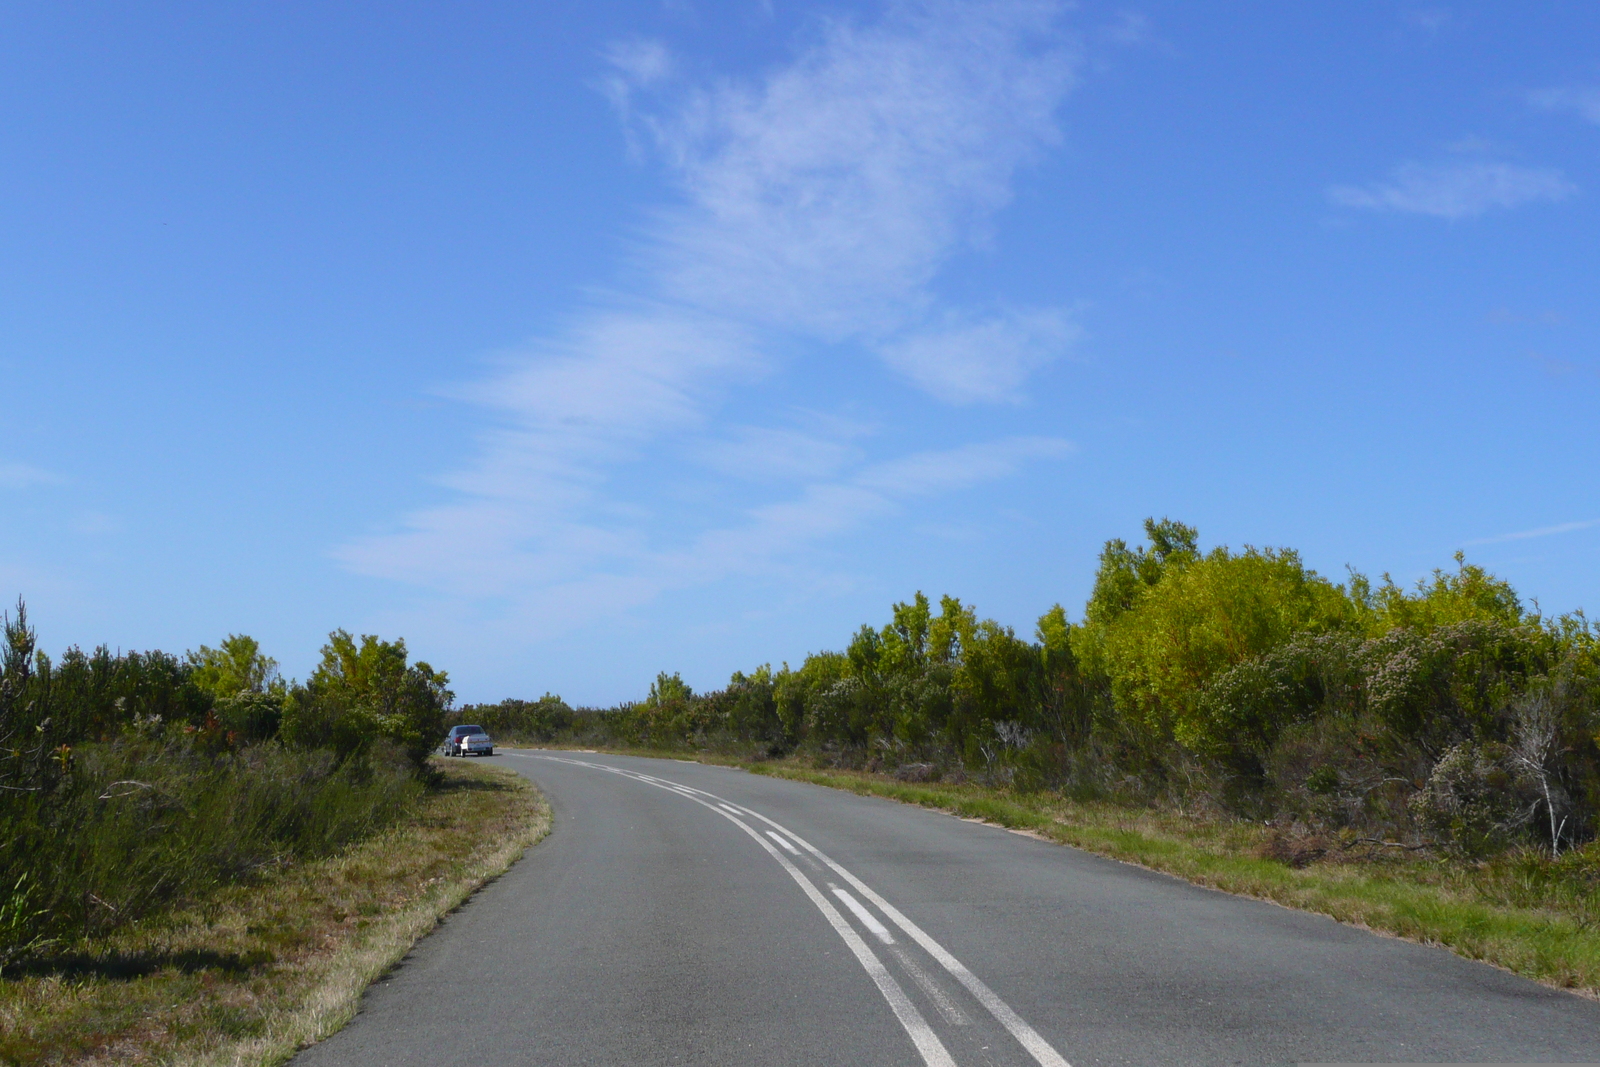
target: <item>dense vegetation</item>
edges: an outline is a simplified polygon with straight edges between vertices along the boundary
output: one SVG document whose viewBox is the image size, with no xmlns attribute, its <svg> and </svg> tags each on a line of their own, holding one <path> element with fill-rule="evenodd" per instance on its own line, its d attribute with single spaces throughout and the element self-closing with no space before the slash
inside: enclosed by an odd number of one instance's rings
<svg viewBox="0 0 1600 1067">
<path fill-rule="evenodd" d="M 253 639 L 239 635 L 187 655 L 70 650 L 56 662 L 38 649 L 22 604 L 13 618 L 6 615 L 0 657 L 0 967 L 21 956 L 61 949 L 277 865 L 328 853 L 404 813 L 428 782 L 424 760 L 438 740 L 451 699 L 447 677 L 424 663 L 409 663 L 404 643 L 335 631 L 306 683 L 286 683 Z"/>
<path fill-rule="evenodd" d="M 1551 620 L 1525 608 L 1509 584 L 1464 561 L 1410 590 L 1352 572 L 1343 584 L 1318 575 L 1291 549 L 1200 550 L 1195 530 L 1178 522 L 1150 520 L 1142 547 L 1108 541 L 1080 622 L 1056 606 L 1039 618 L 1031 641 L 951 597 L 895 604 L 887 625 L 861 627 L 842 651 L 812 653 L 800 666 L 737 673 L 722 690 L 697 695 L 675 674 L 660 674 L 645 700 L 608 710 L 570 709 L 557 697 L 465 707 L 459 714 L 493 731 L 530 740 L 657 747 L 745 747 L 773 756 L 796 751 L 831 765 L 891 770 L 912 779 L 975 777 L 1012 788 L 1163 804 L 1276 821 L 1315 852 L 1366 840 L 1477 857 L 1518 843 L 1555 852 L 1595 836 L 1600 796 L 1600 649 L 1582 613 Z"/>
</svg>

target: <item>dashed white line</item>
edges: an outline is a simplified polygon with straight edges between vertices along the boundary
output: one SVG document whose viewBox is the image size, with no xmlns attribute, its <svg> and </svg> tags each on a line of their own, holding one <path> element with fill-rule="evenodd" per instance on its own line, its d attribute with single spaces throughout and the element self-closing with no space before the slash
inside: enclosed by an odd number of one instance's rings
<svg viewBox="0 0 1600 1067">
<path fill-rule="evenodd" d="M 940 944 L 859 879 L 797 834 L 760 813 L 752 811 L 751 815 L 779 830 L 845 879 L 962 984 L 1012 1035 L 1041 1067 L 1072 1067 L 1055 1049 L 992 990 Z"/>
<path fill-rule="evenodd" d="M 804 874 L 755 830 L 732 812 L 740 812 L 763 822 L 787 836 L 768 833 L 791 851 L 790 839 L 846 880 L 962 984 L 1042 1067 L 1071 1067 L 1070 1063 L 991 989 L 942 946 L 874 890 L 799 835 L 754 809 L 730 806 L 711 794 L 674 783 L 615 766 L 548 756 L 531 757 L 610 771 L 687 797 L 737 824 L 783 866 L 846 942 L 885 997 L 929 1067 L 955 1067 L 953 1059 L 905 993 L 857 933 Z M 946 1017 L 960 1026 L 955 1017 L 965 1018 L 927 975 L 911 964 L 900 949 L 893 948 L 896 958 Z M 892 935 L 862 904 L 844 890 L 830 883 L 830 888 L 871 931 L 892 946 Z M 699 797 L 717 801 L 715 805 Z"/>
<path fill-rule="evenodd" d="M 774 831 L 768 830 L 767 835 L 775 841 L 784 849 L 793 855 L 800 856 L 801 854 L 799 850 L 785 838 Z"/>
<path fill-rule="evenodd" d="M 956 1026 L 966 1026 L 971 1024 L 971 1020 L 950 998 L 931 976 L 906 952 L 897 945 L 891 951 L 904 970 L 910 975 L 948 1022 Z"/>
<path fill-rule="evenodd" d="M 689 798 L 739 826 L 785 869 L 844 941 L 882 994 L 928 1067 L 958 1067 L 935 1032 L 899 984 L 862 938 L 814 884 L 758 831 L 740 818 L 667 782 L 618 768 L 555 757 L 537 757 L 570 764 L 600 767 Z"/>
<path fill-rule="evenodd" d="M 843 902 L 865 927 L 887 946 L 895 943 L 888 929 L 857 900 L 845 890 L 829 882 L 829 887 L 833 894 Z"/>
</svg>

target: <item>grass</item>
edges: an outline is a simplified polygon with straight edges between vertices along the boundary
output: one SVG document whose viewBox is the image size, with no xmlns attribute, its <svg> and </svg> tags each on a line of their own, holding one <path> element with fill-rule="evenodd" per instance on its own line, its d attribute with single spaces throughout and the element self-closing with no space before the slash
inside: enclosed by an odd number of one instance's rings
<svg viewBox="0 0 1600 1067">
<path fill-rule="evenodd" d="M 329 856 L 410 815 L 425 790 L 407 761 L 396 751 L 372 752 L 371 758 L 338 764 L 331 751 L 298 749 L 272 743 L 216 751 L 173 729 L 153 733 L 132 729 L 109 741 L 77 746 L 73 751 L 73 773 L 47 795 L 0 791 L 0 820 L 6 841 L 0 865 L 26 872 L 25 894 L 9 892 L 11 917 L 42 909 L 41 921 L 0 924 L 0 961 L 9 961 L 22 938 L 41 935 L 56 943 L 108 937 L 114 931 L 212 896 L 242 879 L 253 880 L 291 860 L 309 862 Z"/>
<path fill-rule="evenodd" d="M 1531 852 L 1513 853 L 1482 864 L 1403 856 L 1319 861 L 1300 868 L 1261 855 L 1268 845 L 1271 829 L 1257 824 L 1098 803 L 1075 802 L 1050 794 L 1019 794 L 972 784 L 912 784 L 874 773 L 815 769 L 790 760 L 744 764 L 750 771 L 885 798 L 978 819 L 1172 875 L 1200 885 L 1329 916 L 1340 921 L 1419 942 L 1438 945 L 1552 986 L 1600 998 L 1600 843 L 1555 861 Z"/>
<path fill-rule="evenodd" d="M 338 1030 L 355 1012 L 363 990 L 484 882 L 500 874 L 549 829 L 548 809 L 529 782 L 505 768 L 463 765 L 466 761 L 437 761 L 445 781 L 420 802 L 416 816 L 328 858 L 279 871 L 252 885 L 231 887 L 193 908 L 152 920 L 0 979 L 0 1063 L 23 1065 L 85 1064 L 264 1065 L 282 1063 L 297 1050 Z"/>
</svg>

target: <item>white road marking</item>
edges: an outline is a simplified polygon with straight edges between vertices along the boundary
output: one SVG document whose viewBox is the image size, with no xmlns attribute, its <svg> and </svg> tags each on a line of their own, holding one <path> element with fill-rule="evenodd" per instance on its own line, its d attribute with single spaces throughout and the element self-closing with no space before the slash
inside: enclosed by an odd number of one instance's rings
<svg viewBox="0 0 1600 1067">
<path fill-rule="evenodd" d="M 768 830 L 767 835 L 775 841 L 784 849 L 793 855 L 797 856 L 801 855 L 798 849 L 786 839 L 774 831 Z"/>
<path fill-rule="evenodd" d="M 782 865 L 845 942 L 886 1000 L 928 1067 L 957 1067 L 953 1058 L 903 989 L 855 930 L 812 882 L 781 853 L 764 839 L 761 833 L 738 817 L 706 801 L 690 796 L 696 802 L 736 824 Z M 534 757 L 583 766 L 600 767 L 680 795 L 688 795 L 670 783 L 616 768 L 553 757 Z"/>
<path fill-rule="evenodd" d="M 970 1025 L 971 1021 L 938 985 L 935 980 L 922 969 L 910 955 L 897 945 L 892 952 L 900 964 L 935 1005 L 940 1012 L 952 1025 L 961 1026 Z"/>
<path fill-rule="evenodd" d="M 1072 1067 L 1069 1062 L 992 990 L 940 944 L 865 883 L 793 831 L 755 810 L 743 807 L 736 809 L 777 829 L 846 880 L 961 983 L 1042 1067 Z M 755 830 L 736 816 L 720 809 L 729 806 L 714 794 L 694 791 L 719 803 L 720 807 L 694 797 L 690 798 L 740 826 L 786 869 L 834 926 L 883 993 L 928 1064 L 954 1064 L 947 1051 L 898 984 L 855 931 L 809 880 Z M 611 765 L 547 756 L 531 757 L 610 771 L 675 792 L 689 788 Z M 940 1059 L 932 1059 L 908 1017 L 923 1029 Z M 885 986 L 893 988 L 907 1015 Z M 883 974 L 881 982 L 873 967 Z"/>
<path fill-rule="evenodd" d="M 1069 1063 L 1037 1032 L 984 983 L 930 936 L 859 879 L 794 832 L 759 813 L 751 812 L 753 816 L 780 830 L 851 884 L 960 982 L 1012 1035 L 1042 1067 L 1072 1067 Z"/>
<path fill-rule="evenodd" d="M 893 938 L 887 928 L 847 891 L 829 883 L 829 888 L 874 935 L 883 943 L 887 945 L 895 944 Z"/>
</svg>

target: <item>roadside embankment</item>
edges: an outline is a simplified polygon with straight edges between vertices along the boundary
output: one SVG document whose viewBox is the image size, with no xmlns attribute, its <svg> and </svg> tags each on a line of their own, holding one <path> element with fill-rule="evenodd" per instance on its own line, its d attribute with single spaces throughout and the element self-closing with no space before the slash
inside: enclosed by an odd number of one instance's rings
<svg viewBox="0 0 1600 1067">
<path fill-rule="evenodd" d="M 420 799 L 410 817 L 329 857 L 277 870 L 249 884 L 232 886 L 182 911 L 152 917 L 100 939 L 9 969 L 0 980 L 0 1061 L 9 1064 L 107 1064 L 264 1065 L 281 1063 L 302 1047 L 336 1031 L 354 1014 L 363 990 L 483 883 L 503 872 L 550 827 L 547 806 L 532 785 L 518 775 L 497 767 L 436 760 L 443 780 Z"/>
</svg>

